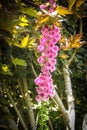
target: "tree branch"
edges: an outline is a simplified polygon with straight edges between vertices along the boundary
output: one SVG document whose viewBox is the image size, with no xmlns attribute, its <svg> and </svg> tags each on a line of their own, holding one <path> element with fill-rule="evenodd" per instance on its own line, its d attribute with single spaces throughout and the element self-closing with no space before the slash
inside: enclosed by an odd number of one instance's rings
<svg viewBox="0 0 87 130">
<path fill-rule="evenodd" d="M 74 104 L 74 100 L 72 90 L 71 81 L 69 71 L 68 65 L 66 63 L 64 67 L 63 67 L 64 81 L 65 81 L 66 93 L 67 98 L 68 110 L 69 124 L 71 128 L 71 130 L 75 130 L 74 129 L 75 125 L 74 127 L 75 123 L 75 113 Z M 67 128 L 67 130 L 68 130 L 68 129 Z"/>
<path fill-rule="evenodd" d="M 69 129 L 70 130 L 71 130 L 69 123 L 69 119 L 67 111 L 64 106 L 63 103 L 60 98 L 57 92 L 55 90 L 55 97 L 54 98 L 59 106 L 61 112 L 62 112 L 64 120 Z"/>
</svg>

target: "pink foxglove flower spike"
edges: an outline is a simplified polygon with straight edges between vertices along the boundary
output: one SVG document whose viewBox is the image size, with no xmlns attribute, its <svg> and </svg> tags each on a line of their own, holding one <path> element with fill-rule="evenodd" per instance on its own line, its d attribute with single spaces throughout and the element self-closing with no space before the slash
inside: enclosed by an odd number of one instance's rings
<svg viewBox="0 0 87 130">
<path fill-rule="evenodd" d="M 37 102 L 46 101 L 50 100 L 49 99 L 49 97 L 54 97 L 55 93 L 54 92 L 53 83 L 52 79 L 51 72 L 54 72 L 56 70 L 55 66 L 56 62 L 56 58 L 58 53 L 59 47 L 55 44 L 59 41 L 60 37 L 60 30 L 57 26 L 53 25 L 51 28 L 48 26 L 46 26 L 41 29 L 42 37 L 40 40 L 40 43 L 37 48 L 37 51 L 41 53 L 41 56 L 37 59 L 39 64 L 41 65 L 41 74 L 35 79 L 35 83 L 37 86 L 36 90 L 38 94 L 36 97 Z"/>
</svg>

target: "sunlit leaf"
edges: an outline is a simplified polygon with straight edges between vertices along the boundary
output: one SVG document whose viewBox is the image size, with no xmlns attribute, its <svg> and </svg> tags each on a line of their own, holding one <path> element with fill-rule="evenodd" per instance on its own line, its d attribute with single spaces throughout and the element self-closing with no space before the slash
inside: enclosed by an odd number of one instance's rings
<svg viewBox="0 0 87 130">
<path fill-rule="evenodd" d="M 14 36 L 14 34 L 17 34 L 17 31 L 15 27 L 12 32 Z"/>
<path fill-rule="evenodd" d="M 76 9 L 77 11 L 79 7 L 83 4 L 84 4 L 85 0 L 77 0 L 76 5 Z"/>
<path fill-rule="evenodd" d="M 72 44 L 72 48 L 79 48 L 81 46 L 80 43 L 81 42 L 76 42 L 78 43 L 74 43 Z"/>
<path fill-rule="evenodd" d="M 65 46 L 64 47 L 63 45 L 62 50 L 69 50 L 73 48 L 69 45 Z"/>
<path fill-rule="evenodd" d="M 12 58 L 12 62 L 15 66 L 18 65 L 26 67 L 27 65 L 27 64 L 25 60 L 16 58 Z"/>
<path fill-rule="evenodd" d="M 28 35 L 22 39 L 20 44 L 16 42 L 15 41 L 14 45 L 20 48 L 26 48 L 33 49 L 35 47 L 36 49 L 37 44 L 35 44 L 36 39 L 37 38 L 33 37 L 29 39 L 29 35 Z"/>
<path fill-rule="evenodd" d="M 2 68 L 1 69 L 3 70 L 0 70 L 0 73 L 4 75 L 8 75 L 12 76 L 12 74 L 8 66 L 9 65 L 3 64 L 2 63 Z"/>
<path fill-rule="evenodd" d="M 79 48 L 85 44 L 85 41 L 81 42 L 77 42 L 72 44 L 72 48 Z"/>
<path fill-rule="evenodd" d="M 58 14 L 62 15 L 63 16 L 71 14 L 72 14 L 74 13 L 70 10 L 66 8 L 61 6 L 57 6 L 56 11 L 57 9 Z"/>
<path fill-rule="evenodd" d="M 55 22 L 55 25 L 59 27 L 60 27 L 61 23 L 60 25 L 60 22 Z"/>
<path fill-rule="evenodd" d="M 60 42 L 61 42 L 60 46 L 62 50 L 69 50 L 73 48 L 79 48 L 86 43 L 83 41 L 81 41 L 82 35 L 83 34 L 77 34 L 75 37 L 72 35 L 71 34 L 69 39 L 65 38 L 66 37 L 61 38 Z"/>
<path fill-rule="evenodd" d="M 19 20 L 22 22 L 27 23 L 28 21 L 25 15 L 21 16 L 19 16 Z"/>
<path fill-rule="evenodd" d="M 74 38 L 72 34 L 70 37 L 69 43 L 71 47 L 72 48 L 79 48 L 83 45 L 81 45 L 81 41 L 80 41 L 82 37 L 82 34 L 77 34 Z"/>
<path fill-rule="evenodd" d="M 76 1 L 77 0 L 68 0 L 68 5 L 69 9 L 73 9 L 72 8 L 74 5 Z"/>
<path fill-rule="evenodd" d="M 46 25 L 46 21 L 47 23 L 50 17 L 48 16 L 40 16 L 37 21 L 37 24 L 35 28 L 36 32 L 37 30 L 41 25 L 41 24 L 45 23 Z"/>
<path fill-rule="evenodd" d="M 74 39 L 73 35 L 71 33 L 70 37 L 70 41 L 73 41 Z"/>
<path fill-rule="evenodd" d="M 46 17 L 42 17 L 38 20 L 38 24 L 41 24 L 47 22 L 49 20 L 49 16 L 44 16 Z"/>
<path fill-rule="evenodd" d="M 19 22 L 19 25 L 23 27 L 26 26 L 28 26 L 28 23 Z"/>
<path fill-rule="evenodd" d="M 40 56 L 38 52 L 36 50 L 35 52 L 35 56 L 38 58 Z"/>
<path fill-rule="evenodd" d="M 38 15 L 36 14 L 38 14 L 36 10 L 34 8 L 30 7 L 29 8 L 21 7 L 22 12 L 25 14 L 29 15 L 33 17 L 37 17 Z"/>
<path fill-rule="evenodd" d="M 40 16 L 37 22 L 37 24 L 35 28 L 36 32 L 37 30 L 41 25 L 41 24 L 46 23 L 49 19 L 51 17 L 47 16 L 43 17 L 44 16 Z"/>
<path fill-rule="evenodd" d="M 23 16 L 19 16 L 19 21 L 20 19 L 19 24 L 20 26 L 25 27 L 23 26 L 28 26 L 29 22 L 24 14 Z"/>
<path fill-rule="evenodd" d="M 14 45 L 20 48 L 26 48 L 28 44 L 29 40 L 29 33 L 27 36 L 22 39 L 20 44 L 16 42 L 15 41 Z"/>
<path fill-rule="evenodd" d="M 76 43 L 81 40 L 82 36 L 82 34 L 80 34 L 76 35 L 76 37 L 74 39 L 74 43 Z"/>
<path fill-rule="evenodd" d="M 59 54 L 59 57 L 64 59 L 68 58 L 68 55 L 66 54 Z"/>
<path fill-rule="evenodd" d="M 5 64 L 3 66 L 2 64 L 2 69 L 5 73 L 6 72 L 9 70 L 7 65 Z"/>
<path fill-rule="evenodd" d="M 36 40 L 36 38 L 31 38 L 29 41 L 28 46 L 26 46 L 30 49 L 33 49 L 34 45 L 34 43 Z"/>
<path fill-rule="evenodd" d="M 61 43 L 65 42 L 65 37 L 61 37 L 60 41 Z"/>
<path fill-rule="evenodd" d="M 29 39 L 29 34 L 21 40 L 21 48 L 25 48 L 27 46 Z"/>
<path fill-rule="evenodd" d="M 70 43 L 72 49 L 73 48 L 79 48 L 86 43 L 83 41 L 81 43 L 82 34 L 83 33 L 79 34 L 77 34 L 74 38 L 73 35 L 71 35 L 69 43 Z"/>
</svg>

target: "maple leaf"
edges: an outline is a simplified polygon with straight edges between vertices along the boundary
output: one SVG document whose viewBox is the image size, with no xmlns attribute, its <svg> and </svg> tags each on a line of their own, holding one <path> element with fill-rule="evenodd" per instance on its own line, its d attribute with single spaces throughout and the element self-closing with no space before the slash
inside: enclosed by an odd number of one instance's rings
<svg viewBox="0 0 87 130">
<path fill-rule="evenodd" d="M 70 10 L 71 10 L 74 5 L 76 2 L 76 0 L 68 0 L 68 6 Z"/>
<path fill-rule="evenodd" d="M 57 6 L 56 9 L 59 15 L 65 16 L 66 15 L 73 14 L 73 12 L 67 8 L 61 6 Z"/>
</svg>

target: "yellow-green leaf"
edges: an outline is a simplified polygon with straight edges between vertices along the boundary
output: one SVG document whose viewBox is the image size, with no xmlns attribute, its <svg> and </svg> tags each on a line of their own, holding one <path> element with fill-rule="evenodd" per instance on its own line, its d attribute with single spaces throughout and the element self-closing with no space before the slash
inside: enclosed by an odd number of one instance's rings
<svg viewBox="0 0 87 130">
<path fill-rule="evenodd" d="M 59 54 L 59 57 L 63 59 L 65 59 L 69 57 L 67 54 Z"/>
<path fill-rule="evenodd" d="M 61 6 L 57 6 L 56 11 L 57 9 L 58 14 L 62 15 L 63 16 L 71 14 L 72 14 L 74 13 L 70 10 Z"/>
<path fill-rule="evenodd" d="M 21 46 L 20 44 L 21 48 L 25 48 L 27 46 L 29 39 L 29 34 L 21 40 Z"/>
<path fill-rule="evenodd" d="M 23 27 L 28 26 L 28 23 L 19 22 L 19 26 Z"/>
<path fill-rule="evenodd" d="M 68 0 L 68 5 L 69 9 L 73 9 L 72 8 L 76 2 L 76 0 Z"/>
<path fill-rule="evenodd" d="M 79 7 L 83 4 L 84 4 L 85 0 L 77 0 L 76 6 L 76 10 L 78 10 Z"/>
<path fill-rule="evenodd" d="M 16 58 L 12 58 L 12 62 L 15 66 L 18 65 L 26 67 L 27 65 L 27 64 L 25 60 Z"/>
<path fill-rule="evenodd" d="M 29 49 L 33 49 L 34 45 L 33 47 L 35 40 L 36 42 L 36 38 L 32 38 L 29 40 L 28 47 Z"/>
<path fill-rule="evenodd" d="M 20 19 L 19 24 L 19 25 L 25 27 L 23 26 L 28 26 L 29 22 L 25 15 L 21 15 L 23 16 L 19 16 L 19 21 Z"/>
<path fill-rule="evenodd" d="M 41 24 L 47 22 L 49 20 L 49 16 L 44 16 L 46 17 L 43 17 L 38 20 L 38 24 Z"/>
<path fill-rule="evenodd" d="M 38 15 L 36 14 L 38 14 L 36 10 L 35 9 L 31 7 L 27 8 L 21 7 L 22 12 L 25 14 L 29 15 L 33 17 L 37 17 Z"/>
<path fill-rule="evenodd" d="M 19 20 L 22 22 L 27 23 L 28 21 L 25 15 L 21 15 L 23 16 L 19 16 Z"/>
<path fill-rule="evenodd" d="M 8 66 L 9 65 L 3 64 L 2 65 L 0 73 L 4 75 L 8 75 L 12 76 L 12 74 Z"/>
<path fill-rule="evenodd" d="M 5 64 L 2 65 L 2 69 L 4 72 L 8 72 L 8 70 L 9 70 L 7 65 Z"/>
<path fill-rule="evenodd" d="M 35 28 L 35 31 L 37 31 L 37 30 L 41 25 L 41 24 L 45 23 L 46 25 L 46 23 L 49 19 L 51 17 L 47 16 L 40 16 L 37 21 L 37 24 Z"/>
</svg>

